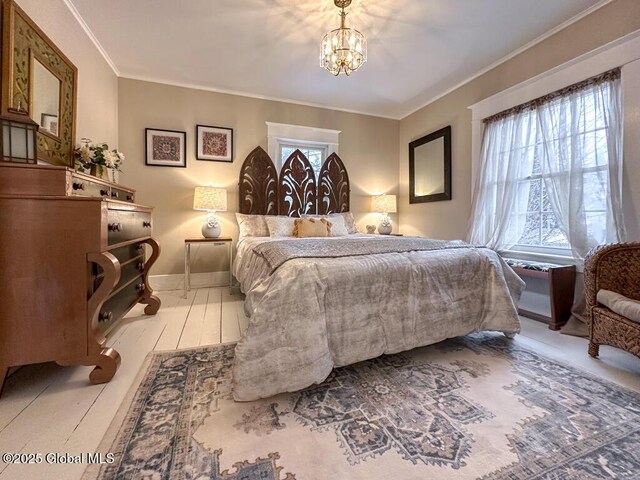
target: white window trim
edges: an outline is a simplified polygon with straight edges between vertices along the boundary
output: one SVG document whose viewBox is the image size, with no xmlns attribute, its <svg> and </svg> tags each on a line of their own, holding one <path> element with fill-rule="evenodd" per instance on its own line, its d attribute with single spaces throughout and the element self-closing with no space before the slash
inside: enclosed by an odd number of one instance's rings
<svg viewBox="0 0 640 480">
<path fill-rule="evenodd" d="M 321 128 L 277 123 L 271 122 L 265 122 L 267 126 L 267 152 L 273 160 L 278 170 L 282 167 L 279 156 L 281 144 L 299 144 L 303 146 L 310 145 L 326 149 L 326 154 L 325 158 L 334 153 L 338 153 L 339 145 L 339 135 L 342 131 Z"/>
<path fill-rule="evenodd" d="M 468 107 L 472 112 L 472 176 L 471 189 L 472 199 L 475 190 L 480 164 L 483 131 L 484 127 L 483 119 L 500 112 L 548 94 L 616 67 L 622 67 L 623 99 L 625 86 L 624 75 L 626 65 L 640 59 L 640 29 L 627 35 L 530 79 L 487 98 Z M 549 248 L 548 253 L 515 247 L 508 252 L 518 258 L 556 263 L 573 264 L 573 259 L 570 251 L 563 255 L 561 249 Z M 544 252 L 544 246 L 539 248 Z"/>
</svg>

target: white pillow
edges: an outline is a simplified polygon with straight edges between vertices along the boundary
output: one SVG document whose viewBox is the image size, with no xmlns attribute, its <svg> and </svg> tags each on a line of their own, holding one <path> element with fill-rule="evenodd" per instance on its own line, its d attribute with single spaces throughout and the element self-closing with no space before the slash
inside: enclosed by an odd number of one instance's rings
<svg viewBox="0 0 640 480">
<path fill-rule="evenodd" d="M 239 227 L 239 235 L 240 239 L 247 237 L 269 237 L 269 231 L 265 219 L 265 215 L 252 215 L 236 213 L 236 217 Z"/>
<path fill-rule="evenodd" d="M 354 219 L 352 212 L 345 212 L 343 213 L 337 213 L 329 215 L 330 219 L 334 216 L 341 216 L 344 220 L 348 234 L 355 234 L 360 233 Z"/>
<path fill-rule="evenodd" d="M 330 236 L 333 237 L 343 236 L 347 236 L 349 233 L 346 226 L 344 217 L 339 214 L 337 215 L 330 215 L 327 217 L 325 217 L 331 224 Z"/>
<path fill-rule="evenodd" d="M 289 237 L 293 236 L 293 232 L 294 224 L 296 218 L 292 217 L 282 216 L 267 216 L 265 219 L 268 229 L 270 237 Z"/>
</svg>

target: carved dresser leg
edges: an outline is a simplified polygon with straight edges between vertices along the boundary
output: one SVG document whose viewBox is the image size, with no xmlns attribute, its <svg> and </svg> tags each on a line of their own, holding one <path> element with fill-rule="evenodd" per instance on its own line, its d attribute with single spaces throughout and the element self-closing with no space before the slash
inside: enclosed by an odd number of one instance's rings
<svg viewBox="0 0 640 480">
<path fill-rule="evenodd" d="M 145 314 L 152 315 L 156 314 L 159 309 L 161 305 L 161 302 L 159 298 L 153 295 L 149 295 L 148 297 L 143 297 L 140 302 L 148 305 L 144 309 Z"/>
<path fill-rule="evenodd" d="M 98 384 L 105 383 L 111 380 L 119 367 L 121 362 L 121 358 L 118 352 L 111 348 L 104 348 L 99 355 L 96 361 L 96 366 L 90 374 L 90 380 L 92 384 Z"/>
<path fill-rule="evenodd" d="M 94 346 L 90 345 L 90 349 L 98 353 L 91 353 L 86 356 L 74 358 L 70 358 L 56 361 L 56 363 L 62 366 L 80 365 L 89 366 L 95 366 L 89 376 L 91 384 L 98 384 L 105 383 L 111 380 L 115 374 L 121 363 L 121 358 L 118 352 L 112 348 L 105 348 L 97 344 L 93 344 Z"/>
</svg>

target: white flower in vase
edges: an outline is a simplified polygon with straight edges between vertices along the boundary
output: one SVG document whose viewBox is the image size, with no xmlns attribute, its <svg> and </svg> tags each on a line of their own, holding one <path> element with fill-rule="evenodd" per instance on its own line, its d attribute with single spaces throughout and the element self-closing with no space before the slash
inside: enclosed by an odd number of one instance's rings
<svg viewBox="0 0 640 480">
<path fill-rule="evenodd" d="M 120 159 L 110 151 L 107 150 L 103 152 L 103 156 L 105 164 L 106 167 L 112 169 L 116 167 L 116 162 Z"/>
</svg>

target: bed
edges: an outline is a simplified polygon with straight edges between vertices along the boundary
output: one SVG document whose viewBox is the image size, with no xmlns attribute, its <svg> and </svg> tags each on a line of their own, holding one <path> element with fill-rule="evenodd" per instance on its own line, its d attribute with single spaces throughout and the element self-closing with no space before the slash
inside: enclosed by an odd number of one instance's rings
<svg viewBox="0 0 640 480">
<path fill-rule="evenodd" d="M 301 389 L 326 379 L 334 368 L 479 331 L 491 330 L 513 335 L 520 329 L 516 306 L 524 284 L 493 250 L 456 241 L 357 234 L 337 237 L 303 239 L 244 235 L 238 243 L 234 272 L 246 297 L 245 310 L 249 318 L 249 327 L 236 347 L 233 371 L 234 400 L 247 401 Z M 328 159 L 320 173 L 317 187 L 313 171 L 301 152 L 293 154 L 283 167 L 280 179 L 267 153 L 258 148 L 244 162 L 240 178 L 240 212 L 252 215 L 284 215 L 296 217 L 308 214 L 337 215 L 349 211 L 349 181 L 342 161 L 335 155 Z"/>
</svg>

